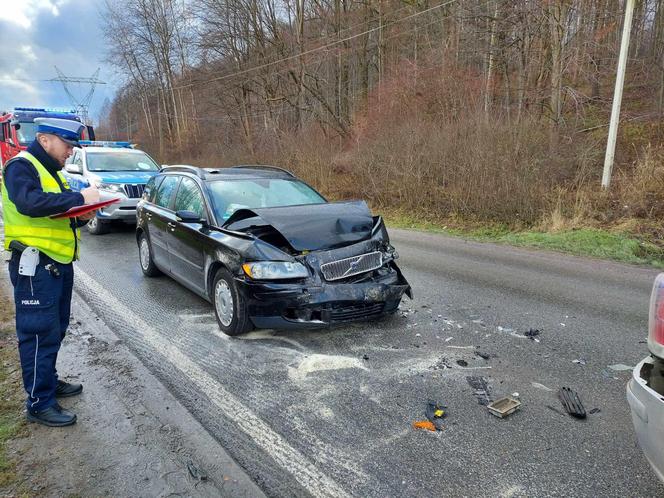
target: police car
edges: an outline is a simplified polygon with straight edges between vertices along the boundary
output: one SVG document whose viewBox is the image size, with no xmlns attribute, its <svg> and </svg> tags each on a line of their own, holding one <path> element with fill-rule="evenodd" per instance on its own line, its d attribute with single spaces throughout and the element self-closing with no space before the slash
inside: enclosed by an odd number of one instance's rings
<svg viewBox="0 0 664 498">
<path fill-rule="evenodd" d="M 90 233 L 96 235 L 108 232 L 111 221 L 117 220 L 129 223 L 136 223 L 136 206 L 143 193 L 147 181 L 159 172 L 160 167 L 148 154 L 135 148 L 128 142 L 87 141 L 81 140 L 81 147 L 74 148 L 74 152 L 66 161 L 64 174 L 72 190 L 79 191 L 88 186 L 93 185 L 100 189 L 101 201 L 120 197 L 120 201 L 98 211 L 96 217 L 89 221 L 87 227 Z"/>
</svg>

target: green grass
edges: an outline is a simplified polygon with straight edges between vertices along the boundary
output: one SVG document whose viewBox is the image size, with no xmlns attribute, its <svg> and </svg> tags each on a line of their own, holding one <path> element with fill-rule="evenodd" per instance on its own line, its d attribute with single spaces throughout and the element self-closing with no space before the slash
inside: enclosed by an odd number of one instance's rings
<svg viewBox="0 0 664 498">
<path fill-rule="evenodd" d="M 532 247 L 563 252 L 576 255 L 587 256 L 636 264 L 647 265 L 664 268 L 664 249 L 652 243 L 640 240 L 631 234 L 593 228 L 587 228 L 555 232 L 541 232 L 528 230 L 518 231 L 502 225 L 482 226 L 473 226 L 461 229 L 455 221 L 455 226 L 449 227 L 443 224 L 417 220 L 401 215 L 388 215 L 385 220 L 390 227 L 437 232 L 479 241 L 501 243 L 517 246 Z"/>
<path fill-rule="evenodd" d="M 0 281 L 0 433 L 0 491 L 8 488 L 16 482 L 15 462 L 8 457 L 6 451 L 7 442 L 19 436 L 24 428 L 25 424 L 22 412 L 23 399 L 23 388 L 21 382 L 21 375 L 15 336 L 13 325 L 9 326 L 13 321 L 13 307 L 11 303 L 11 289 L 7 289 L 7 282 Z M 0 274 L 0 279 L 5 278 L 5 274 Z"/>
</svg>

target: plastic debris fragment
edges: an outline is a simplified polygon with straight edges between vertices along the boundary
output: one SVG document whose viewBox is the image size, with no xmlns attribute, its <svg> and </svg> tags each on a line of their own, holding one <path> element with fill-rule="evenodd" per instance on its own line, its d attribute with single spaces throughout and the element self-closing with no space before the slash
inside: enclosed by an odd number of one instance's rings
<svg viewBox="0 0 664 498">
<path fill-rule="evenodd" d="M 586 418 L 586 412 L 578 394 L 578 393 L 567 387 L 563 387 L 558 391 L 558 396 L 567 413 L 576 418 L 582 419 Z"/>
</svg>

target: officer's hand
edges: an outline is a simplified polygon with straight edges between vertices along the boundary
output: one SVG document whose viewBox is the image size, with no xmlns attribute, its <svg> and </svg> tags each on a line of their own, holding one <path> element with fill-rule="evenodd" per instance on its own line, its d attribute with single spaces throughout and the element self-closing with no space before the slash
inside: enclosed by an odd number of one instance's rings
<svg viewBox="0 0 664 498">
<path fill-rule="evenodd" d="M 78 219 L 81 220 L 86 221 L 91 219 L 95 217 L 97 210 L 78 216 Z"/>
<path fill-rule="evenodd" d="M 91 186 L 81 190 L 81 194 L 83 195 L 85 204 L 90 204 L 94 203 L 99 202 L 100 196 L 99 192 L 97 188 Z"/>
</svg>

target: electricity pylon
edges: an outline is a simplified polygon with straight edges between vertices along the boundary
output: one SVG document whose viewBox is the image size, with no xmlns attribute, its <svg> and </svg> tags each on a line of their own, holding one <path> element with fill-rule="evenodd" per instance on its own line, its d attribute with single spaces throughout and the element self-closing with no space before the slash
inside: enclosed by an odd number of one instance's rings
<svg viewBox="0 0 664 498">
<path fill-rule="evenodd" d="M 91 77 L 67 77 L 61 70 L 54 66 L 59 77 L 50 79 L 50 81 L 61 83 L 72 104 L 81 118 L 84 124 L 88 125 L 91 124 L 88 112 L 89 107 L 96 85 L 106 83 L 98 78 L 100 70 L 99 67 Z M 75 96 L 69 85 L 74 83 L 90 85 L 89 91 L 80 99 Z"/>
</svg>

